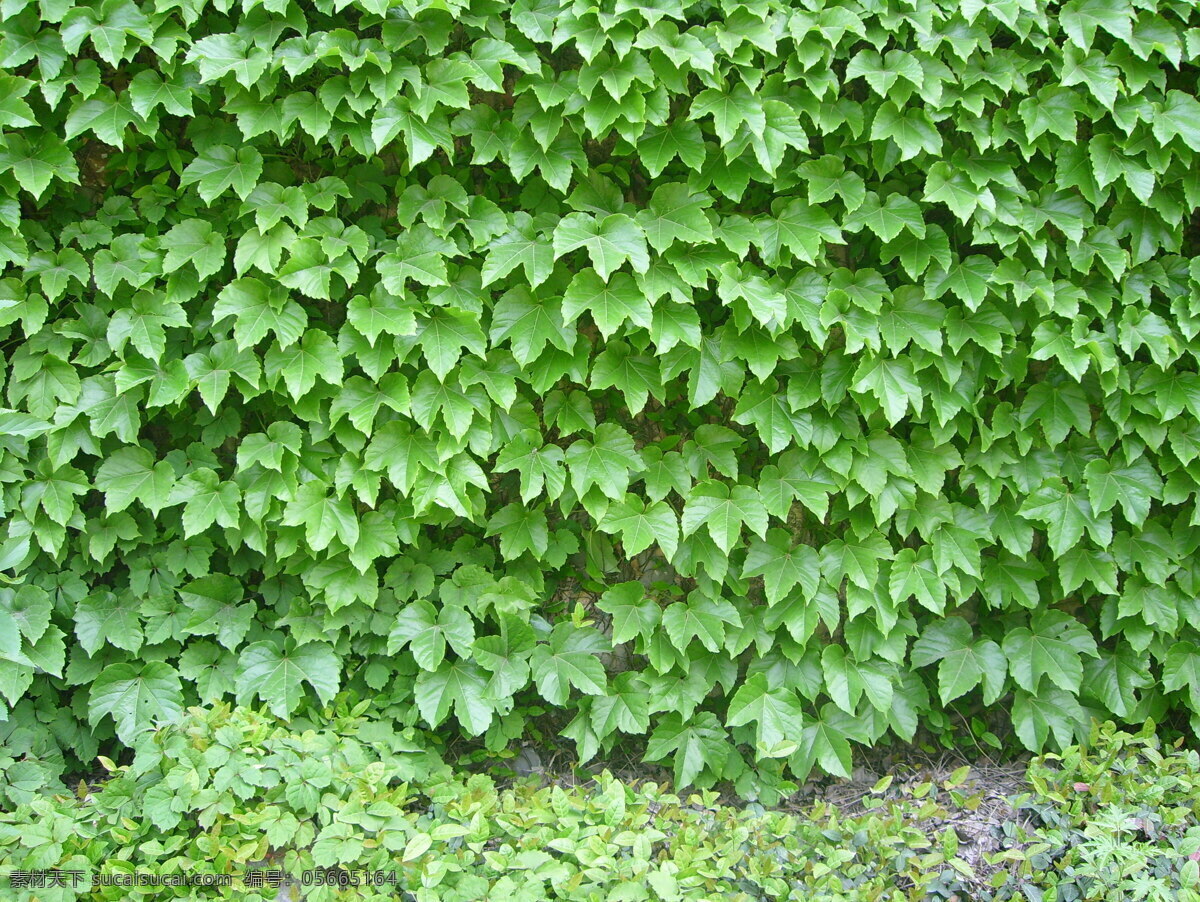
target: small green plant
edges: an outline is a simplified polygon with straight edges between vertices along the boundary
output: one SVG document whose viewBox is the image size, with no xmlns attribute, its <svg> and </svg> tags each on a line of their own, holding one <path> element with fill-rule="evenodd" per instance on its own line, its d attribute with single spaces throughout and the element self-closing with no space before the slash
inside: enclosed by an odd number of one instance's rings
<svg viewBox="0 0 1200 902">
<path fill-rule="evenodd" d="M 721 805 L 715 792 L 678 793 L 655 783 L 622 784 L 606 772 L 593 780 L 563 786 L 543 776 L 499 786 L 490 776 L 457 774 L 427 749 L 429 742 L 411 730 L 397 733 L 363 704 L 350 709 L 338 704 L 320 724 L 285 724 L 269 713 L 223 705 L 186 711 L 180 723 L 141 737 L 126 765 L 102 759 L 105 776 L 70 793 L 38 792 L 0 816 L 0 887 L 17 902 L 126 900 L 128 889 L 103 882 L 98 875 L 227 875 L 228 886 L 162 886 L 155 898 L 272 901 L 276 895 L 249 879 L 250 871 L 271 871 L 310 902 L 395 900 L 398 892 L 421 902 L 464 902 L 484 898 L 567 900 L 908 902 L 1082 900 L 1198 900 L 1200 761 L 1194 751 L 1159 750 L 1150 730 L 1136 736 L 1104 728 L 1091 747 L 1037 760 L 1029 767 L 1029 791 L 1011 807 L 976 813 L 994 794 L 964 767 L 942 779 L 905 782 L 889 777 L 862 789 L 857 814 L 820 801 L 795 811 Z M 21 888 L 10 875 L 51 869 L 82 874 L 78 894 Z"/>
<path fill-rule="evenodd" d="M 197 891 L 182 887 L 163 890 L 162 898 L 226 898 L 268 902 L 243 876 L 251 868 L 277 868 L 301 886 L 309 901 L 394 899 L 398 888 L 425 902 L 493 898 L 715 900 L 924 898 L 937 887 L 961 887 L 973 871 L 944 839 L 929 835 L 922 826 L 948 812 L 928 799 L 930 784 L 884 798 L 882 784 L 868 817 L 845 817 L 827 804 L 816 805 L 808 818 L 763 809 L 743 810 L 717 805 L 715 792 L 681 796 L 653 783 L 625 786 L 605 773 L 593 784 L 569 788 L 526 781 L 502 790 L 487 776 L 456 777 L 411 730 L 398 734 L 379 720 L 362 717 L 365 707 L 334 711 L 321 726 L 284 725 L 268 714 L 220 705 L 209 710 L 189 709 L 180 723 L 141 738 L 129 765 L 102 760 L 108 775 L 73 794 L 38 793 L 0 818 L 0 873 L 54 868 L 91 875 L 138 870 L 163 874 L 196 872 L 240 875 L 229 887 Z M 304 874 L 322 868 L 397 875 L 391 888 L 318 886 Z M 125 899 L 116 886 L 79 893 L 81 900 Z M 13 895 L 22 902 L 59 898 L 29 891 Z"/>
<path fill-rule="evenodd" d="M 1034 792 L 1019 807 L 1034 814 L 1041 826 L 1022 840 L 1039 847 L 1022 868 L 1017 885 L 1045 883 L 1044 870 L 1053 874 L 1058 899 L 1101 900 L 1118 899 L 1193 902 L 1200 899 L 1200 757 L 1194 749 L 1163 748 L 1150 722 L 1137 735 L 1117 730 L 1111 723 L 1096 727 L 1087 746 L 1075 746 L 1058 755 L 1049 754 L 1031 764 L 1028 776 Z"/>
</svg>

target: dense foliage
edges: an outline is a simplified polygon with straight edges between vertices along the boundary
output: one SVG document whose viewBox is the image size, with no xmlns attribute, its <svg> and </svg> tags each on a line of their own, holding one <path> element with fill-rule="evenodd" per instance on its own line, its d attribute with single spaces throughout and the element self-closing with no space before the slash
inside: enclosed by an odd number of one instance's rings
<svg viewBox="0 0 1200 902">
<path fill-rule="evenodd" d="M 1034 899 L 1029 884 L 1056 887 L 1043 899 L 1070 900 L 1130 899 L 1151 902 L 1198 902 L 1200 892 L 1200 757 L 1195 750 L 1164 746 L 1155 738 L 1151 722 L 1136 734 L 1117 731 L 1110 722 L 1095 729 L 1087 746 L 1070 748 L 1061 756 L 1050 754 L 1031 763 L 1027 774 L 1032 790 L 1019 801 L 1021 812 L 1033 816 L 1033 831 L 1006 824 L 1005 831 L 1025 848 L 1015 888 Z"/>
<path fill-rule="evenodd" d="M 1192 216 L 1200 201 L 1200 12 L 1186 0 L 755 0 L 748 2 L 497 0 L 5 0 L 0 23 L 0 344 L 3 361 L 0 568 L 0 737 L 35 782 L 202 703 L 262 701 L 283 718 L 329 702 L 343 688 L 378 699 L 388 720 L 477 738 L 496 751 L 533 729 L 562 731 L 586 760 L 622 742 L 673 768 L 679 784 L 733 779 L 748 795 L 819 768 L 846 774 L 852 745 L 946 729 L 951 711 L 1001 705 L 1029 749 L 1084 736 L 1090 713 L 1130 720 L 1200 709 L 1200 530 L 1194 501 L 1200 478 L 1200 265 Z"/>
<path fill-rule="evenodd" d="M 1032 762 L 1029 790 L 991 830 L 984 855 L 975 849 L 981 824 L 969 814 L 992 791 L 972 780 L 966 767 L 940 780 L 877 783 L 856 815 L 821 801 L 794 813 L 726 807 L 710 792 L 681 797 L 651 782 L 631 788 L 605 773 L 593 784 L 570 786 L 524 781 L 503 789 L 486 775 L 454 776 L 412 733 L 397 735 L 363 709 L 340 708 L 316 725 L 299 719 L 289 730 L 272 716 L 219 704 L 186 712 L 181 724 L 142 735 L 131 765 L 112 764 L 103 780 L 70 793 L 35 795 L 0 818 L 0 885 L 12 890 L 10 874 L 52 870 L 79 875 L 77 893 L 69 888 L 31 889 L 18 886 L 6 896 L 16 902 L 125 901 L 131 890 L 116 883 L 119 875 L 230 875 L 231 883 L 214 889 L 167 885 L 152 891 L 155 899 L 346 902 L 473 902 L 484 899 L 656 902 L 890 902 L 970 899 L 979 902 L 1200 901 L 1200 759 L 1195 752 L 1161 748 L 1150 730 L 1137 737 L 1105 729 L 1095 746 Z M 274 886 L 255 885 L 252 874 L 274 874 Z"/>
</svg>

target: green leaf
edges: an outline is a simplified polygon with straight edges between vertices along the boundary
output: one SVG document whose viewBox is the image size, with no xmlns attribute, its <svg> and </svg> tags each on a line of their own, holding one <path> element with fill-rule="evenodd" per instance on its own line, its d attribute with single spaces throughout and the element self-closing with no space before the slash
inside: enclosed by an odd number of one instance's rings
<svg viewBox="0 0 1200 902">
<path fill-rule="evenodd" d="M 594 699 L 591 708 L 591 720 L 593 728 L 598 735 L 606 736 L 617 730 L 631 734 L 641 734 L 647 731 L 650 723 L 649 700 L 638 674 L 627 672 L 617 676 L 610 686 L 609 694 Z"/>
<path fill-rule="evenodd" d="M 644 461 L 634 446 L 632 438 L 624 429 L 614 423 L 602 423 L 596 428 L 595 440 L 581 439 L 573 443 L 564 454 L 574 491 L 581 497 L 592 487 L 596 486 L 608 497 L 618 501 L 624 497 L 628 489 L 632 472 L 640 471 L 644 466 Z"/>
<path fill-rule="evenodd" d="M 312 390 L 317 383 L 318 378 L 331 385 L 339 385 L 344 373 L 342 356 L 328 334 L 318 329 L 307 330 L 298 343 L 285 348 L 275 344 L 268 350 L 264 368 L 268 379 L 274 383 L 281 377 L 292 399 L 298 400 Z"/>
<path fill-rule="evenodd" d="M 1054 736 L 1060 748 L 1065 748 L 1087 729 L 1088 719 L 1074 695 L 1062 690 L 1051 688 L 1036 696 L 1019 689 L 1014 695 L 1012 714 L 1014 730 L 1027 749 L 1037 752 L 1045 748 L 1050 735 Z"/>
<path fill-rule="evenodd" d="M 925 297 L 920 290 L 912 286 L 904 286 L 893 292 L 890 304 L 882 310 L 879 326 L 883 341 L 893 353 L 898 353 L 906 348 L 910 343 L 934 354 L 941 354 L 943 344 L 943 328 L 947 312 L 942 305 Z"/>
<path fill-rule="evenodd" d="M 611 214 L 602 218 L 582 213 L 572 213 L 562 218 L 554 229 L 553 248 L 555 260 L 578 248 L 584 248 L 601 280 L 606 283 L 614 271 L 627 261 L 635 272 L 645 272 L 649 265 L 645 234 L 637 222 L 623 214 Z"/>
<path fill-rule="evenodd" d="M 627 321 L 644 328 L 649 328 L 651 324 L 651 307 L 650 302 L 628 274 L 620 273 L 610 280 L 602 279 L 598 273 L 591 269 L 584 269 L 573 278 L 563 299 L 562 314 L 565 325 L 570 326 L 584 310 L 589 313 L 604 337 L 608 339 Z"/>
<path fill-rule="evenodd" d="M 565 133 L 561 132 L 548 148 L 543 147 L 530 135 L 522 135 L 513 143 L 508 156 L 510 169 L 514 178 L 521 181 L 535 169 L 551 186 L 565 193 L 575 169 L 586 171 L 587 161 L 578 140 Z"/>
<path fill-rule="evenodd" d="M 349 254 L 332 257 L 324 250 L 319 242 L 313 239 L 301 239 L 289 247 L 289 256 L 286 262 L 274 272 L 282 285 L 296 290 L 311 298 L 330 300 L 333 295 L 333 274 L 339 274 L 347 284 L 351 284 L 357 279 L 358 267 Z"/>
<path fill-rule="evenodd" d="M 759 224 L 763 237 L 765 252 L 772 258 L 779 256 L 781 249 L 785 249 L 801 261 L 814 264 L 821 256 L 824 243 L 841 244 L 844 240 L 842 232 L 828 214 L 818 206 L 811 206 L 798 198 L 794 198 L 781 205 L 774 217 L 761 220 Z"/>
<path fill-rule="evenodd" d="M 1162 480 L 1145 458 L 1139 458 L 1129 466 L 1113 467 L 1109 461 L 1095 460 L 1088 464 L 1084 471 L 1087 482 L 1090 506 L 1096 514 L 1106 513 L 1119 503 L 1126 519 L 1132 524 L 1139 527 L 1144 523 L 1149 513 L 1152 499 L 1162 498 Z"/>
<path fill-rule="evenodd" d="M 478 356 L 483 356 L 486 346 L 486 339 L 476 317 L 467 312 L 442 308 L 436 308 L 428 313 L 419 326 L 416 338 L 431 370 L 442 381 L 459 360 L 464 350 Z"/>
<path fill-rule="evenodd" d="M 938 670 L 939 694 L 944 705 L 983 683 L 985 704 L 992 704 L 1003 691 L 1008 667 L 1004 654 L 996 643 L 989 639 L 972 640 L 972 631 L 968 623 L 959 617 L 949 617 L 944 620 L 933 622 L 913 645 L 911 655 L 912 665 L 922 667 L 940 661 Z"/>
<path fill-rule="evenodd" d="M 638 555 L 652 544 L 657 544 L 668 561 L 673 557 L 678 546 L 678 522 L 674 510 L 663 501 L 645 503 L 634 494 L 626 494 L 624 500 L 609 505 L 597 526 L 607 533 L 620 536 L 626 557 Z"/>
<path fill-rule="evenodd" d="M 533 651 L 530 661 L 533 676 L 539 692 L 550 705 L 563 705 L 567 700 L 571 686 L 589 695 L 605 695 L 607 682 L 605 671 L 597 655 L 610 650 L 610 645 L 596 630 L 589 628 L 578 628 L 568 623 L 559 623 L 554 628 L 548 642 L 539 644 Z"/>
<path fill-rule="evenodd" d="M 287 349 L 305 334 L 307 315 L 302 307 L 287 297 L 287 293 L 278 287 L 268 285 L 256 278 L 239 278 L 229 283 L 221 290 L 213 309 L 213 317 L 218 320 L 230 316 L 235 319 L 234 336 L 239 350 L 243 350 L 256 344 L 270 332 L 274 332 L 279 348 Z"/>
<path fill-rule="evenodd" d="M 770 688 L 765 674 L 760 672 L 749 677 L 730 700 L 726 724 L 731 727 L 755 722 L 758 750 L 772 749 L 785 739 L 796 739 L 803 729 L 804 721 L 800 704 L 794 693 L 786 688 Z"/>
<path fill-rule="evenodd" d="M 1155 136 L 1161 142 L 1165 143 L 1175 137 L 1179 137 L 1187 147 L 1194 151 L 1200 151 L 1200 104 L 1195 97 L 1178 90 L 1169 90 L 1166 94 L 1166 101 L 1161 106 L 1154 104 L 1156 110 L 1149 120 Z"/>
<path fill-rule="evenodd" d="M 865 227 L 886 242 L 893 241 L 906 228 L 916 239 L 925 238 L 926 226 L 919 206 L 911 199 L 898 194 L 890 194 L 884 204 L 874 192 L 868 192 L 862 205 L 847 216 L 843 221 L 842 228 L 849 232 L 859 232 Z"/>
<path fill-rule="evenodd" d="M 738 540 L 744 524 L 761 539 L 766 539 L 768 516 L 759 493 L 749 486 L 737 484 L 731 488 L 725 483 L 714 480 L 706 480 L 693 487 L 689 493 L 681 521 L 682 532 L 686 536 L 691 535 L 702 525 L 706 525 L 709 533 L 722 551 L 728 555 Z"/>
<path fill-rule="evenodd" d="M 888 97 L 901 78 L 913 88 L 920 89 L 924 86 L 924 75 L 919 62 L 914 56 L 901 50 L 889 50 L 883 57 L 876 51 L 867 49 L 859 51 L 850 61 L 846 69 L 846 79 L 863 77 L 877 94 Z"/>
<path fill-rule="evenodd" d="M 329 497 L 327 485 L 318 480 L 313 480 L 299 487 L 285 509 L 283 523 L 289 526 L 304 525 L 308 544 L 314 551 L 325 550 L 336 536 L 348 547 L 353 547 L 359 538 L 359 522 L 350 503 L 346 498 Z"/>
<path fill-rule="evenodd" d="M 1060 611 L 1051 610 L 1035 613 L 1028 627 L 1022 627 L 1008 631 L 1003 639 L 1003 647 L 1014 681 L 1028 692 L 1037 694 L 1042 677 L 1046 676 L 1061 689 L 1070 692 L 1078 691 L 1083 677 L 1081 655 L 1098 656 L 1095 641 L 1086 628 L 1070 615 Z"/>
<path fill-rule="evenodd" d="M 47 633 L 50 623 L 52 604 L 50 596 L 46 591 L 31 585 L 27 585 L 15 590 L 0 591 L 0 610 L 10 618 L 12 631 L 7 634 L 10 641 L 18 637 L 17 631 L 32 643 L 38 643 Z M 12 643 L 19 647 L 19 641 Z"/>
<path fill-rule="evenodd" d="M 1081 492 L 1071 491 L 1059 481 L 1053 482 L 1049 481 L 1026 499 L 1019 511 L 1021 515 L 1041 522 L 1045 524 L 1051 549 L 1055 555 L 1063 555 L 1082 538 L 1085 529 L 1096 530 L 1090 504 Z"/>
<path fill-rule="evenodd" d="M 121 147 L 125 142 L 125 134 L 128 126 L 134 123 L 138 118 L 131 105 L 128 92 L 117 94 L 106 86 L 102 86 L 86 100 L 77 99 L 67 116 L 63 125 L 63 136 L 70 140 L 90 130 L 103 142 L 114 147 Z"/>
<path fill-rule="evenodd" d="M 178 673 L 167 664 L 162 662 L 148 662 L 137 669 L 131 664 L 111 664 L 96 677 L 89 692 L 88 721 L 95 725 L 105 716 L 111 716 L 116 726 L 117 734 L 121 741 L 132 745 L 139 735 L 162 724 L 176 722 L 183 712 L 183 695 Z"/>
<path fill-rule="evenodd" d="M 490 536 L 499 535 L 501 556 L 506 560 L 513 560 L 528 552 L 539 559 L 546 555 L 549 545 L 549 534 L 546 514 L 540 510 L 513 503 L 502 508 L 489 519 L 486 535 Z"/>
<path fill-rule="evenodd" d="M 628 581 L 608 588 L 597 603 L 597 607 L 611 616 L 611 638 L 613 643 L 618 644 L 630 641 L 640 636 L 648 641 L 661 619 L 661 610 L 658 605 L 646 597 L 643 585 L 637 581 Z"/>
<path fill-rule="evenodd" d="M 645 761 L 657 761 L 673 756 L 676 785 L 689 786 L 706 768 L 719 775 L 723 770 L 731 750 L 725 730 L 712 712 L 700 712 L 688 721 L 676 713 L 670 712 L 662 718 L 652 734 L 646 748 Z"/>
<path fill-rule="evenodd" d="M 910 359 L 906 357 L 890 358 L 875 358 L 865 363 L 856 374 L 856 379 L 852 387 L 853 391 L 863 394 L 869 393 L 874 396 L 882 408 L 889 425 L 895 426 L 906 414 L 910 407 L 918 414 L 923 410 L 925 395 L 913 369 Z"/>
<path fill-rule="evenodd" d="M 725 640 L 726 624 L 736 628 L 741 626 L 742 620 L 736 609 L 726 600 L 693 593 L 687 602 L 676 602 L 666 608 L 662 616 L 662 623 L 675 648 L 685 653 L 693 639 L 698 639 L 703 646 L 711 652 L 719 652 Z"/>
<path fill-rule="evenodd" d="M 276 641 L 265 639 L 246 646 L 240 653 L 236 681 L 239 704 L 253 696 L 263 700 L 277 717 L 287 719 L 296 711 L 305 695 L 304 683 L 312 687 L 323 704 L 329 704 L 339 688 L 340 662 L 332 647 L 322 642 L 312 642 L 297 646 L 289 642 L 283 645 Z"/>
<path fill-rule="evenodd" d="M 223 574 L 210 574 L 192 581 L 179 589 L 179 596 L 191 613 L 183 627 L 190 635 L 214 635 L 220 644 L 231 651 L 236 650 L 249 631 L 256 611 L 254 604 L 243 604 L 243 586 L 236 578 Z"/>
<path fill-rule="evenodd" d="M 51 424 L 34 416 L 10 409 L 0 409 L 0 431 L 8 436 L 28 438 L 43 434 L 51 430 Z"/>
<path fill-rule="evenodd" d="M 972 255 L 964 259 L 959 260 L 946 267 L 939 266 L 936 270 L 931 270 L 925 281 L 925 290 L 931 298 L 940 298 L 948 291 L 967 304 L 971 311 L 977 311 L 987 295 L 989 283 L 992 278 L 995 267 L 991 261 L 981 255 Z"/>
<path fill-rule="evenodd" d="M 95 484 L 97 489 L 104 492 L 106 509 L 110 515 L 126 509 L 136 500 L 140 502 L 155 515 L 168 504 L 176 479 L 174 470 L 167 461 L 155 461 L 153 455 L 144 448 L 134 446 L 119 449 L 106 458 L 96 471 Z"/>
<path fill-rule="evenodd" d="M 742 575 L 746 577 L 763 576 L 768 604 L 775 605 L 786 597 L 796 586 L 800 586 L 804 598 L 810 600 L 815 597 L 820 581 L 819 559 L 815 550 L 806 544 L 793 547 L 787 531 L 778 528 L 768 530 L 766 540 L 756 539 L 751 542 L 747 555 Z"/>
<path fill-rule="evenodd" d="M 818 717 L 808 722 L 799 738 L 800 749 L 791 757 L 790 764 L 792 769 L 802 780 L 810 773 L 814 765 L 818 764 L 828 772 L 849 779 L 852 765 L 852 753 L 848 738 L 851 732 L 846 721 L 847 715 L 830 702 L 821 708 Z"/>
<path fill-rule="evenodd" d="M 967 173 L 940 160 L 929 167 L 925 183 L 924 196 L 926 200 L 936 203 L 944 203 L 963 224 L 968 221 L 986 198 L 972 183 Z"/>
<path fill-rule="evenodd" d="M 1195 643 L 1184 641 L 1174 643 L 1169 649 L 1163 666 L 1162 675 L 1163 688 L 1168 691 L 1188 690 L 1189 695 L 1189 704 L 1193 710 L 1200 710 L 1200 648 Z"/>
<path fill-rule="evenodd" d="M 763 104 L 764 126 L 761 131 L 750 131 L 751 143 L 756 159 L 766 172 L 773 176 L 784 162 L 789 147 L 806 153 L 809 149 L 808 137 L 792 105 L 776 100 L 765 100 Z"/>
<path fill-rule="evenodd" d="M 160 106 L 169 114 L 180 116 L 193 116 L 193 99 L 199 95 L 197 88 L 198 80 L 194 74 L 184 70 L 165 81 L 158 72 L 151 69 L 143 69 L 132 78 L 129 84 L 130 102 L 135 113 L 139 116 L 145 118 L 155 109 Z"/>
<path fill-rule="evenodd" d="M 488 246 L 487 257 L 481 269 L 483 286 L 487 286 L 506 276 L 519 266 L 523 268 L 529 287 L 535 288 L 546 280 L 553 270 L 556 257 L 553 247 L 538 230 L 533 219 L 526 213 L 522 211 L 515 213 L 510 230 L 493 239 Z"/>
<path fill-rule="evenodd" d="M 708 243 L 714 240 L 712 227 L 704 211 L 712 203 L 707 194 L 694 193 L 685 183 L 671 182 L 658 186 L 646 209 L 639 211 L 636 218 L 651 246 L 655 251 L 662 253 L 677 241 L 683 244 Z"/>
<path fill-rule="evenodd" d="M 766 127 L 765 114 L 761 100 L 751 92 L 746 84 L 738 82 L 728 91 L 710 87 L 692 98 L 689 119 L 696 120 L 711 116 L 713 127 L 722 144 L 729 144 L 740 126 L 744 123 L 748 124 L 751 133 L 761 133 Z"/>
<path fill-rule="evenodd" d="M 701 130 L 696 123 L 686 120 L 675 120 L 664 126 L 649 126 L 638 141 L 638 152 L 651 176 L 657 178 L 672 160 L 678 158 L 689 168 L 695 170 L 700 169 L 705 158 L 705 148 Z"/>
<path fill-rule="evenodd" d="M 448 642 L 458 655 L 470 658 L 471 646 L 475 639 L 474 621 L 465 609 L 452 605 L 445 605 L 439 610 L 426 600 L 420 599 L 408 605 L 401 611 L 388 635 L 388 654 L 394 654 L 407 645 L 419 667 L 427 671 L 438 670 L 444 659 Z"/>
<path fill-rule="evenodd" d="M 535 442 L 523 436 L 519 436 L 502 449 L 496 460 L 495 468 L 499 472 L 518 471 L 520 475 L 521 499 L 525 504 L 544 493 L 550 501 L 560 497 L 566 482 L 566 472 L 563 466 L 564 454 L 560 446 L 548 444 L 538 448 Z"/>
<path fill-rule="evenodd" d="M 201 81 L 207 82 L 216 80 L 227 74 L 232 74 L 239 84 L 247 88 L 255 84 L 266 71 L 271 60 L 269 52 L 256 44 L 252 46 L 244 35 L 233 33 L 212 34 L 195 42 L 188 51 L 187 60 L 197 64 L 200 72 Z"/>
<path fill-rule="evenodd" d="M 1098 26 L 1114 37 L 1127 42 L 1132 38 L 1131 23 L 1132 9 L 1127 0 L 1071 0 L 1064 4 L 1059 14 L 1059 22 L 1071 41 L 1085 51 L 1091 50 Z"/>
<path fill-rule="evenodd" d="M 539 299 L 522 286 L 506 292 L 496 303 L 492 311 L 489 340 L 494 344 L 507 339 L 517 363 L 523 367 L 534 361 L 548 344 L 563 352 L 570 352 L 574 344 L 574 335 L 564 319 L 561 298 Z"/>
<path fill-rule="evenodd" d="M 141 648 L 144 638 L 140 616 L 140 604 L 127 592 L 120 594 L 105 590 L 99 590 L 88 595 L 78 602 L 74 612 L 75 632 L 81 646 L 89 655 L 93 655 L 107 643 L 135 654 Z"/>
<path fill-rule="evenodd" d="M 40 198 L 55 179 L 74 184 L 79 184 L 79 171 L 75 158 L 66 144 L 51 133 L 43 133 L 32 144 L 21 134 L 13 133 L 6 136 L 0 150 L 0 172 L 11 172 L 18 185 L 36 198 Z"/>
<path fill-rule="evenodd" d="M 237 150 L 227 145 L 215 145 L 202 152 L 187 165 L 180 179 L 181 188 L 195 184 L 201 197 L 206 203 L 210 203 L 230 188 L 242 199 L 246 199 L 262 174 L 263 160 L 259 152 L 252 147 L 244 146 Z"/>
<path fill-rule="evenodd" d="M 190 218 L 178 224 L 168 231 L 162 238 L 166 251 L 163 263 L 163 272 L 173 272 L 190 262 L 200 279 L 204 279 L 220 270 L 225 261 L 226 249 L 224 236 L 214 229 L 210 222 Z"/>
<path fill-rule="evenodd" d="M 1084 686 L 1088 694 L 1119 717 L 1131 717 L 1138 704 L 1137 690 L 1149 688 L 1155 684 L 1143 658 L 1128 645 L 1122 645 L 1116 652 L 1101 650 L 1099 657 L 1084 662 Z M 1166 661 L 1171 662 L 1170 651 Z"/>
<path fill-rule="evenodd" d="M 899 604 L 911 598 L 916 600 L 927 609 L 937 614 L 943 613 L 946 604 L 947 588 L 927 545 L 918 550 L 903 548 L 894 558 L 889 569 L 889 593 L 893 601 Z"/>
<path fill-rule="evenodd" d="M 530 677 L 528 657 L 536 644 L 532 628 L 517 618 L 506 615 L 500 615 L 500 635 L 484 636 L 476 639 L 472 652 L 475 660 L 491 673 L 486 698 L 503 698 L 511 696 L 526 686 Z"/>
<path fill-rule="evenodd" d="M 474 662 L 460 660 L 445 663 L 435 671 L 423 671 L 418 675 L 415 688 L 416 703 L 421 715 L 431 727 L 436 727 L 444 721 L 452 708 L 460 724 L 469 735 L 476 736 L 486 731 L 493 718 L 493 707 L 486 699 L 487 673 Z"/>
<path fill-rule="evenodd" d="M 395 249 L 381 257 L 377 265 L 384 287 L 394 295 L 404 296 L 408 279 L 425 286 L 441 286 L 449 284 L 446 257 L 458 255 L 458 248 L 456 244 L 438 235 L 424 223 L 419 223 L 396 238 Z"/>
<path fill-rule="evenodd" d="M 929 113 L 918 107 L 907 106 L 903 107 L 886 100 L 878 109 L 872 124 L 871 137 L 875 140 L 892 139 L 899 149 L 901 160 L 908 160 L 923 152 L 933 155 L 940 154 L 943 145 L 942 137 Z M 893 198 L 888 198 L 890 207 Z"/>
</svg>

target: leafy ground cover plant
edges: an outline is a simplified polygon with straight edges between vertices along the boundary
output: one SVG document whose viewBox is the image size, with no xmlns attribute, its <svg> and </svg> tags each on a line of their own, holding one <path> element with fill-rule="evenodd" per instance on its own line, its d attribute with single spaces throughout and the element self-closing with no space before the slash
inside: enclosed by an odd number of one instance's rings
<svg viewBox="0 0 1200 902">
<path fill-rule="evenodd" d="M 0 874 L 55 869 L 83 874 L 81 888 L 10 889 L 19 902 L 128 899 L 129 888 L 105 884 L 97 875 L 221 873 L 234 877 L 228 887 L 156 887 L 156 898 L 274 900 L 278 894 L 318 902 L 416 899 L 422 902 L 472 902 L 482 898 L 530 900 L 842 900 L 1165 900 L 1195 902 L 1198 888 L 1200 763 L 1195 752 L 1161 748 L 1149 728 L 1137 737 L 1106 727 L 1087 751 L 1076 747 L 1032 762 L 1027 793 L 1001 816 L 972 817 L 985 793 L 963 770 L 940 780 L 879 781 L 852 815 L 826 802 L 791 811 L 721 805 L 713 791 L 681 794 L 655 783 L 621 783 L 606 772 L 593 782 L 570 785 L 525 780 L 501 787 L 489 776 L 451 771 L 411 730 L 397 734 L 364 705 L 338 707 L 318 724 L 297 721 L 288 727 L 268 712 L 220 705 L 188 709 L 181 722 L 140 738 L 131 765 L 104 761 L 105 777 L 72 793 L 40 793 L 0 817 Z M 314 874 L 358 875 L 359 886 L 321 885 Z M 280 874 L 278 888 L 257 886 L 246 876 L 253 870 Z M 983 854 L 966 844 L 976 826 L 992 834 Z"/>
<path fill-rule="evenodd" d="M 671 766 L 678 784 L 735 781 L 746 795 L 781 792 L 815 769 L 847 774 L 853 745 L 948 731 L 953 713 L 997 705 L 1030 750 L 1083 738 L 1091 715 L 1186 720 L 1200 710 L 1198 521 L 1200 266 L 1197 262 L 1200 12 L 1185 0 L 749 0 L 745 2 L 500 0 L 6 0 L 0 20 L 0 264 L 1 443 L 0 740 L 21 761 L 5 792 L 20 794 L 203 703 L 264 703 L 279 717 L 304 716 L 346 689 L 378 698 L 389 721 L 473 737 L 493 752 L 538 729 L 570 736 L 583 760 L 622 746 Z"/>
<path fill-rule="evenodd" d="M 1060 755 L 1048 754 L 1034 761 L 1028 770 L 1031 792 L 1018 802 L 1017 809 L 1033 815 L 1036 830 L 1022 830 L 1019 818 L 1005 825 L 1003 831 L 1025 846 L 1017 878 L 1000 898 L 1109 899 L 1153 900 L 1200 899 L 1200 794 L 1196 791 L 1200 760 L 1195 749 L 1162 746 L 1150 722 L 1137 734 L 1122 732 L 1109 723 L 1094 727 L 1088 746 L 1073 746 Z M 1029 889 L 1047 883 L 1037 872 L 1049 870 L 1053 894 Z"/>
</svg>

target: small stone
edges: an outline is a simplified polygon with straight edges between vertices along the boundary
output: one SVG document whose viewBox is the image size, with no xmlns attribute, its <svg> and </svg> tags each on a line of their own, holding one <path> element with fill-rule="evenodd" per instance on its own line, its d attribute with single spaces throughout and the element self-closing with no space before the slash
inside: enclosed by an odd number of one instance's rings
<svg viewBox="0 0 1200 902">
<path fill-rule="evenodd" d="M 523 746 L 513 762 L 513 769 L 519 776 L 528 776 L 535 773 L 539 774 L 544 773 L 544 766 L 538 752 L 532 746 Z"/>
</svg>

